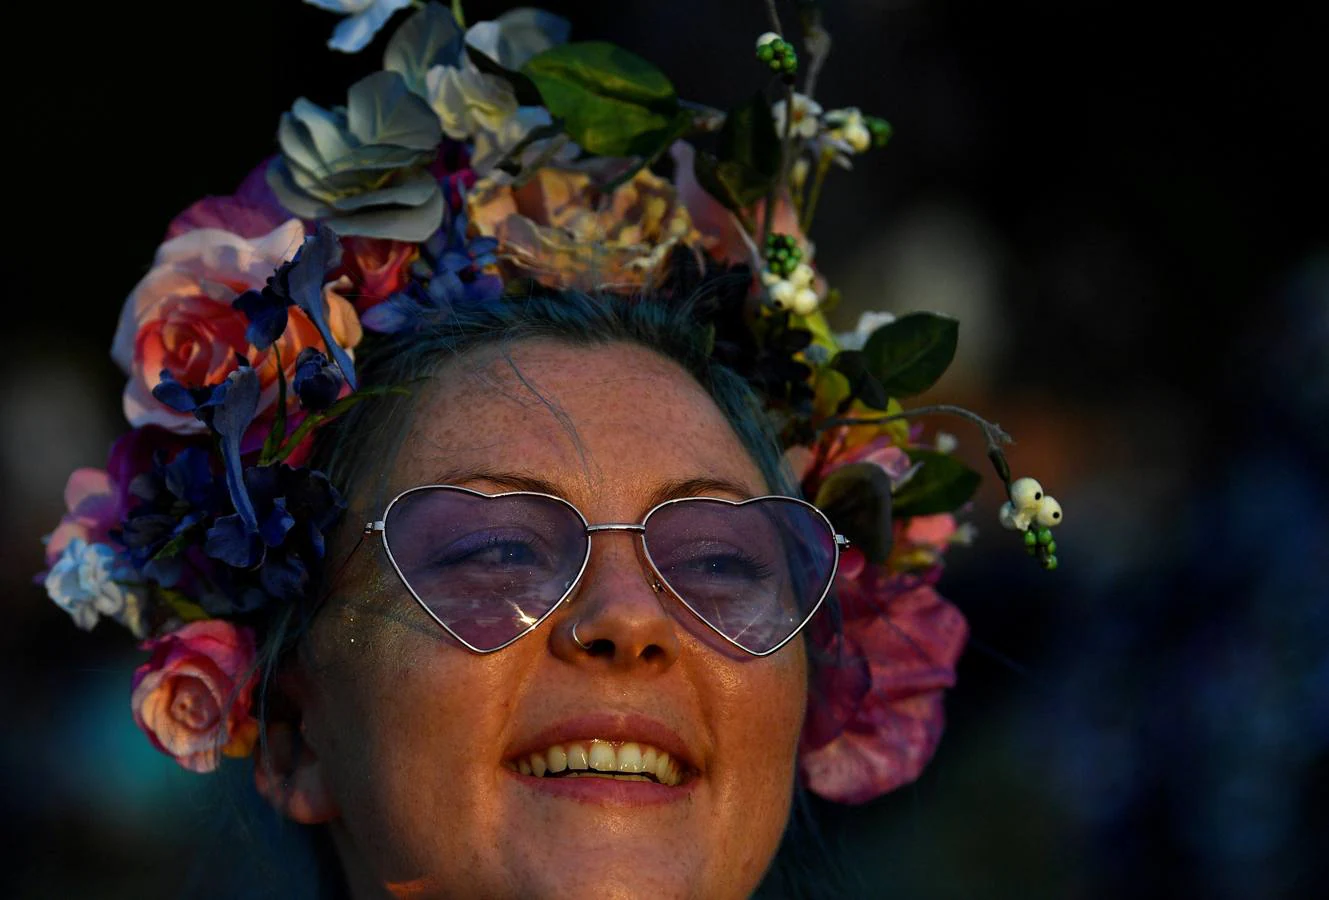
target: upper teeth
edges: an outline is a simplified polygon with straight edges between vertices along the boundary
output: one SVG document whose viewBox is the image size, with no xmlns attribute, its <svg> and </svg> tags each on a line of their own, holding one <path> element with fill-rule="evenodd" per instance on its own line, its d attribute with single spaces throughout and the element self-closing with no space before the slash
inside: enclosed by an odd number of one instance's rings
<svg viewBox="0 0 1329 900">
<path fill-rule="evenodd" d="M 564 773 L 613 773 L 619 776 L 638 776 L 634 780 L 657 780 L 663 784 L 673 786 L 681 782 L 680 769 L 667 752 L 646 744 L 631 742 L 616 744 L 604 740 L 592 739 L 553 746 L 506 763 L 508 768 L 518 770 L 521 774 L 542 777 Z"/>
</svg>

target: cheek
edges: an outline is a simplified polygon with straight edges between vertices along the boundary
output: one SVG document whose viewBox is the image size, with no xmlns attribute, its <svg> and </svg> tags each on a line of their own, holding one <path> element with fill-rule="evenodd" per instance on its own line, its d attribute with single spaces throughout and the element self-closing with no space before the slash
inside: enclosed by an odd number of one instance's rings
<svg viewBox="0 0 1329 900">
<path fill-rule="evenodd" d="M 382 625 L 373 615 L 355 614 L 358 621 L 323 630 L 310 652 L 317 699 L 306 716 L 308 732 L 347 830 L 377 876 L 389 882 L 418 878 L 439 858 L 455 859 L 477 846 L 476 837 L 493 829 L 494 761 L 514 693 L 492 661 L 450 651 L 429 629 L 438 629 L 432 622 L 420 628 Z M 466 846 L 450 846 L 464 835 Z"/>
<path fill-rule="evenodd" d="M 807 686 L 806 658 L 801 642 L 794 642 L 772 657 L 712 668 L 707 715 L 717 726 L 715 782 L 722 799 L 718 806 L 732 822 L 721 831 L 731 843 L 727 853 L 717 855 L 730 861 L 736 870 L 759 877 L 775 851 L 788 819 L 796 769 L 796 754 L 806 706 Z"/>
</svg>

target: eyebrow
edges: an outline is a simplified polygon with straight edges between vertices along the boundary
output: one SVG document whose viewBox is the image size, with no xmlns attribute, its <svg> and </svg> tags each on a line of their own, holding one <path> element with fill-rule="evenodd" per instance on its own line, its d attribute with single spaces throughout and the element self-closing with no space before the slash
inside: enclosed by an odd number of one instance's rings
<svg viewBox="0 0 1329 900">
<path fill-rule="evenodd" d="M 735 481 L 711 476 L 700 476 L 691 478 L 675 479 L 664 482 L 652 493 L 647 509 L 652 508 L 668 500 L 679 498 L 710 495 L 718 493 L 731 495 L 746 500 L 755 496 L 749 488 Z M 515 490 L 549 494 L 563 498 L 563 492 L 551 482 L 532 473 L 483 469 L 445 471 L 438 476 L 437 484 L 461 484 L 472 481 L 482 480 Z"/>
</svg>

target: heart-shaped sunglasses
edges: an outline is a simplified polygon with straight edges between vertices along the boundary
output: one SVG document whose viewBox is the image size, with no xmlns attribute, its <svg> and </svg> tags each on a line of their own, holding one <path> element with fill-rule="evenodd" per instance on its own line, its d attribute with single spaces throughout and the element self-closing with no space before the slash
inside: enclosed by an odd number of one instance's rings
<svg viewBox="0 0 1329 900">
<path fill-rule="evenodd" d="M 703 623 L 736 647 L 759 657 L 774 653 L 791 640 L 819 609 L 833 582 L 841 547 L 848 543 L 817 508 L 799 499 L 771 495 L 740 501 L 706 497 L 672 498 L 652 508 L 638 524 L 591 524 L 574 505 L 555 495 L 522 491 L 490 494 L 450 485 L 426 485 L 405 490 L 389 503 L 381 520 L 366 524 L 366 533 L 380 532 L 389 560 L 411 594 L 438 623 L 466 647 L 481 654 L 502 649 L 538 627 L 577 588 L 589 562 L 592 535 L 614 531 L 640 534 L 643 558 L 657 580 Z"/>
</svg>

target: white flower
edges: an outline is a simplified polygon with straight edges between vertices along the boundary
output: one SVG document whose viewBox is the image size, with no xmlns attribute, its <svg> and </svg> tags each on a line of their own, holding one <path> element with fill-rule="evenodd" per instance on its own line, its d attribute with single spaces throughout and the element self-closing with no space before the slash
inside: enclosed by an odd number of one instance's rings
<svg viewBox="0 0 1329 900">
<path fill-rule="evenodd" d="M 138 579 L 129 562 L 108 545 L 86 542 L 80 538 L 73 538 L 46 577 L 44 585 L 51 599 L 71 616 L 78 627 L 88 630 L 93 628 L 101 616 L 106 616 L 126 626 L 139 638 L 145 635 L 142 598 L 129 583 Z"/>
<path fill-rule="evenodd" d="M 426 74 L 427 100 L 440 119 L 444 133 L 454 140 L 468 140 L 480 131 L 499 132 L 506 122 L 516 114 L 518 106 L 514 92 L 507 82 L 498 77 L 479 72 L 467 63 L 460 68 L 441 65 L 430 68 Z"/>
<path fill-rule="evenodd" d="M 832 126 L 829 133 L 831 138 L 846 143 L 855 153 L 862 153 L 871 147 L 872 137 L 860 110 L 856 106 L 829 112 L 825 117 L 828 124 Z"/>
<path fill-rule="evenodd" d="M 861 350 L 872 333 L 881 327 L 895 321 L 895 316 L 891 313 L 883 311 L 868 311 L 861 314 L 854 331 L 836 334 L 835 339 L 838 346 L 845 350 Z"/>
<path fill-rule="evenodd" d="M 816 137 L 819 131 L 822 108 L 817 102 L 802 94 L 795 92 L 793 96 L 793 113 L 792 132 L 794 136 L 809 139 Z M 772 114 L 777 135 L 783 137 L 785 133 L 786 102 L 782 99 L 772 105 Z"/>
<path fill-rule="evenodd" d="M 411 5 L 412 0 L 304 0 L 309 4 L 324 10 L 347 15 L 336 27 L 328 43 L 329 48 L 348 53 L 358 52 L 366 46 L 394 13 Z"/>
</svg>

